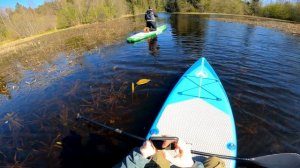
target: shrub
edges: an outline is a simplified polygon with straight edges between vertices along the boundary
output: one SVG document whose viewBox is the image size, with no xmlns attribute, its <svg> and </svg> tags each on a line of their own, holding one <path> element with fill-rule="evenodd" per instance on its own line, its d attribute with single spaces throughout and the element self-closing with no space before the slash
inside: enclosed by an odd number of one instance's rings
<svg viewBox="0 0 300 168">
<path fill-rule="evenodd" d="M 300 3 L 291 3 L 287 2 L 285 3 L 276 3 L 268 5 L 262 8 L 261 11 L 260 15 L 264 17 L 276 18 L 279 19 L 296 21 L 300 21 Z"/>
<path fill-rule="evenodd" d="M 221 0 L 211 0 L 210 5 L 209 12 L 221 13 L 234 14 L 244 14 L 244 3 L 242 1 L 238 0 L 225 0 L 227 1 Z"/>
<path fill-rule="evenodd" d="M 0 24 L 0 41 L 4 41 L 5 38 L 6 40 L 8 33 L 8 32 L 6 28 L 3 24 Z"/>
</svg>

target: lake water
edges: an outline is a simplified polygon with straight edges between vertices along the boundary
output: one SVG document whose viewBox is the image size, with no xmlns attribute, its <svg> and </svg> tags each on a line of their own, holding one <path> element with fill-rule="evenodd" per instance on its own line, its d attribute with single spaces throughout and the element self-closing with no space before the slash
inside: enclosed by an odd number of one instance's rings
<svg viewBox="0 0 300 168">
<path fill-rule="evenodd" d="M 151 41 L 147 40 L 132 44 L 127 43 L 126 39 L 113 45 L 90 49 L 79 56 L 76 52 L 59 53 L 56 58 L 43 65 L 37 70 L 27 69 L 18 60 L 14 60 L 18 77 L 17 81 L 6 81 L 1 75 L 0 116 L 0 166 L 4 166 L 20 164 L 25 167 L 91 167 L 95 165 L 99 167 L 110 167 L 120 161 L 134 146 L 140 146 L 141 142 L 98 128 L 87 123 L 76 119 L 76 114 L 79 113 L 91 119 L 123 130 L 139 136 L 145 137 L 169 92 L 184 72 L 197 60 L 201 57 L 206 57 L 219 76 L 229 97 L 236 123 L 238 143 L 238 156 L 249 157 L 282 152 L 300 152 L 300 37 L 290 35 L 271 29 L 255 26 L 236 23 L 228 23 L 211 19 L 207 16 L 195 15 L 179 15 L 160 14 L 158 24 L 167 24 L 167 30 Z M 130 86 L 140 79 L 151 79 L 149 83 L 136 87 L 133 94 Z"/>
</svg>

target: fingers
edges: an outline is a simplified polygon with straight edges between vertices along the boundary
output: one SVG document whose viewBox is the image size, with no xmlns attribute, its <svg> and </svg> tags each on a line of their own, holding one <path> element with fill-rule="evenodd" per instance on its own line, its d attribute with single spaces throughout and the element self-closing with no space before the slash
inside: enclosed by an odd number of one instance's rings
<svg viewBox="0 0 300 168">
<path fill-rule="evenodd" d="M 186 155 L 191 155 L 191 144 L 188 144 L 183 141 L 184 140 L 179 139 L 178 144 L 177 142 L 177 147 L 180 153 L 185 155 L 188 154 Z"/>
<path fill-rule="evenodd" d="M 176 140 L 165 140 L 162 145 L 162 148 L 166 148 L 171 144 L 176 142 Z"/>
<path fill-rule="evenodd" d="M 179 148 L 175 148 L 175 150 L 174 150 L 177 156 L 178 155 L 180 154 Z"/>
<path fill-rule="evenodd" d="M 146 140 L 143 145 L 145 148 L 153 148 L 154 149 L 153 145 L 152 144 L 149 140 Z"/>
<path fill-rule="evenodd" d="M 162 150 L 163 153 L 166 160 L 167 160 L 174 164 L 176 161 L 175 160 L 176 156 L 172 156 L 170 153 L 165 150 Z"/>
<path fill-rule="evenodd" d="M 163 153 L 166 160 L 167 160 L 174 165 L 178 167 L 192 167 L 192 166 L 194 163 L 191 157 L 185 157 L 185 156 L 180 154 L 175 156 L 172 156 L 168 151 L 164 150 L 163 149 Z"/>
<path fill-rule="evenodd" d="M 191 167 L 194 163 L 193 159 L 192 161 L 191 149 L 191 145 L 189 144 L 187 144 L 183 141 L 179 139 L 175 150 L 176 154 L 177 155 L 173 156 L 165 150 L 163 151 L 166 158 L 169 161 L 173 164 L 179 167 Z"/>
<path fill-rule="evenodd" d="M 144 145 L 146 150 L 147 149 L 155 152 L 156 150 L 152 143 L 148 140 L 146 142 L 145 140 L 143 147 Z"/>
<path fill-rule="evenodd" d="M 155 154 L 156 150 L 153 146 L 152 144 L 148 139 L 147 142 L 146 140 L 140 148 L 140 152 L 144 158 L 147 158 Z"/>
</svg>

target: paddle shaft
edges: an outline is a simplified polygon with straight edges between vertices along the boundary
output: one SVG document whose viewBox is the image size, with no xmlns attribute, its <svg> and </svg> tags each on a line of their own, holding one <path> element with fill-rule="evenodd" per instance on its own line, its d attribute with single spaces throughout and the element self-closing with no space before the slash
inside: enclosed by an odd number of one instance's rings
<svg viewBox="0 0 300 168">
<path fill-rule="evenodd" d="M 230 156 L 215 154 L 203 152 L 192 150 L 191 149 L 191 153 L 194 154 L 205 156 L 214 156 L 224 159 L 235 160 L 244 161 L 248 162 L 249 160 L 251 163 L 252 159 L 250 158 L 242 158 Z"/>
<path fill-rule="evenodd" d="M 127 132 L 125 132 L 120 129 L 111 127 L 101 123 L 91 120 L 83 116 L 81 116 L 78 112 L 77 117 L 77 119 L 81 119 L 90 123 L 94 125 L 99 126 L 104 128 L 115 132 L 122 135 L 126 135 L 127 136 L 138 140 L 145 141 L 146 139 L 132 134 Z"/>
</svg>

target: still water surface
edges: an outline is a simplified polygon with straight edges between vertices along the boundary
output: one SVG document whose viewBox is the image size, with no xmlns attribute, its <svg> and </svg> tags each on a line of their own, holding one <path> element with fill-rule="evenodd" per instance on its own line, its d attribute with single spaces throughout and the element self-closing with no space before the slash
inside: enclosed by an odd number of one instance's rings
<svg viewBox="0 0 300 168">
<path fill-rule="evenodd" d="M 283 152 L 300 152 L 300 37 L 293 36 L 267 28 L 236 23 L 227 23 L 196 15 L 175 15 L 161 14 L 158 25 L 168 24 L 167 30 L 152 41 L 147 40 L 129 45 L 125 40 L 117 44 L 87 51 L 82 56 L 78 57 L 74 54 L 61 53 L 56 59 L 43 66 L 39 71 L 24 70 L 20 71 L 22 78 L 19 82 L 7 82 L 10 93 L 1 95 L 0 110 L 0 162 L 1 166 L 19 163 L 31 167 L 88 167 L 92 165 L 103 167 L 110 167 L 118 162 L 135 146 L 139 146 L 142 143 L 96 127 L 75 119 L 77 112 L 95 120 L 140 136 L 145 137 L 150 127 L 168 94 L 182 74 L 197 60 L 201 57 L 206 57 L 219 76 L 228 95 L 234 114 L 238 136 L 238 156 L 246 157 Z M 143 78 L 152 79 L 148 84 L 137 86 L 133 95 L 131 91 L 131 83 Z M 23 66 L 16 61 L 19 68 Z"/>
</svg>

